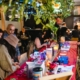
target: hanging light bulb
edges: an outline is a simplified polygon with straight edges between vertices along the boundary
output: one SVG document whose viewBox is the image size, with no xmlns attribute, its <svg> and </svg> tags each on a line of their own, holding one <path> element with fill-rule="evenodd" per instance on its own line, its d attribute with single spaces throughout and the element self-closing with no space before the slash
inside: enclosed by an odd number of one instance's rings
<svg viewBox="0 0 80 80">
<path fill-rule="evenodd" d="M 12 15 L 7 16 L 11 19 L 12 17 Z"/>
<path fill-rule="evenodd" d="M 20 18 L 20 15 L 19 14 L 15 14 L 15 18 Z"/>
</svg>

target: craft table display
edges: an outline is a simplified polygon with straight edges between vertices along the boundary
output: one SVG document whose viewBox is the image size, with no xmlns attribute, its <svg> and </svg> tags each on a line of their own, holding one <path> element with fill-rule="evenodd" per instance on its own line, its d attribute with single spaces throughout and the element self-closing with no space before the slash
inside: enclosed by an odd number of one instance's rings
<svg viewBox="0 0 80 80">
<path fill-rule="evenodd" d="M 60 52 L 59 55 L 67 54 L 66 55 L 68 56 L 69 60 L 68 66 L 69 65 L 74 65 L 73 70 L 72 68 L 73 74 L 71 78 L 71 80 L 76 80 L 76 68 L 77 54 L 77 42 L 73 42 L 75 41 L 71 42 L 73 41 L 69 42 L 71 46 L 69 51 L 65 52 Z M 21 68 L 17 70 L 5 79 L 6 80 L 29 80 L 27 77 L 26 73 L 25 75 L 25 70 L 24 70 L 26 66 L 26 62 L 20 67 Z M 30 59 L 29 61 L 31 61 Z M 43 49 L 42 48 L 42 50 L 43 50 Z"/>
</svg>

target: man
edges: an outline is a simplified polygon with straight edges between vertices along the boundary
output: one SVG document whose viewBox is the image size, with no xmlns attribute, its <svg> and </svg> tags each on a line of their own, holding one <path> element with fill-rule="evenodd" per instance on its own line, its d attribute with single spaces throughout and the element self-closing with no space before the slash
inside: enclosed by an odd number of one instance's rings
<svg viewBox="0 0 80 80">
<path fill-rule="evenodd" d="M 60 33 L 61 35 L 60 27 L 61 29 L 61 25 L 63 21 L 60 17 L 56 17 L 55 19 L 56 19 L 55 25 L 54 26 L 58 28 L 57 33 L 57 41 L 59 41 L 59 37 L 61 36 Z"/>
<path fill-rule="evenodd" d="M 16 36 L 14 33 L 15 29 L 15 26 L 12 24 L 8 24 L 6 31 L 4 33 L 3 38 L 7 37 L 8 35 L 13 34 Z M 16 50 L 15 60 L 17 60 L 17 56 L 19 61 L 20 57 L 20 52 L 18 47 L 17 45 Z"/>
<path fill-rule="evenodd" d="M 60 28 L 63 21 L 60 17 L 56 17 L 55 19 L 56 19 L 55 27 Z"/>
</svg>

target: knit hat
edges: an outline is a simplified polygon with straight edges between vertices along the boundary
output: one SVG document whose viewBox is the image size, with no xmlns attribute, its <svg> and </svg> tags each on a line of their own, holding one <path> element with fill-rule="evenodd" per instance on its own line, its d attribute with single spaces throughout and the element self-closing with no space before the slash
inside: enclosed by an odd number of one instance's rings
<svg viewBox="0 0 80 80">
<path fill-rule="evenodd" d="M 19 39 L 15 36 L 15 35 L 11 34 L 5 38 L 4 39 L 11 45 L 16 48 L 16 47 L 18 44 Z"/>
</svg>

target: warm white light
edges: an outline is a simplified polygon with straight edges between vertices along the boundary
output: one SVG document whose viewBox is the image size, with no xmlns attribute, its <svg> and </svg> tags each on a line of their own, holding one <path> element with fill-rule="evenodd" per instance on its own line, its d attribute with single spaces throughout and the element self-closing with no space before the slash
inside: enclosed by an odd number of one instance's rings
<svg viewBox="0 0 80 80">
<path fill-rule="evenodd" d="M 15 14 L 16 19 L 17 18 L 19 18 L 21 17 L 17 14 Z"/>
<path fill-rule="evenodd" d="M 10 18 L 12 18 L 12 15 L 7 16 Z"/>
<path fill-rule="evenodd" d="M 77 25 L 80 25 L 80 22 L 77 22 Z"/>
</svg>

